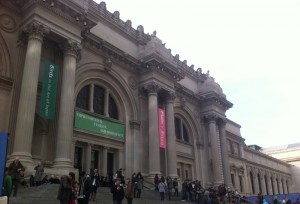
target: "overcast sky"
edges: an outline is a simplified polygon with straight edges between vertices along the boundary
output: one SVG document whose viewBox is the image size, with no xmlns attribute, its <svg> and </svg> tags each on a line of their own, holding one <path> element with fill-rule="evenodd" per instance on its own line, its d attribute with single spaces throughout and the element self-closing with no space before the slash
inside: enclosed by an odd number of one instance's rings
<svg viewBox="0 0 300 204">
<path fill-rule="evenodd" d="M 227 117 L 242 126 L 241 131 L 247 145 L 254 144 L 264 147 L 276 146 L 300 142 L 299 136 L 300 118 L 299 90 L 300 86 L 300 0 L 253 0 L 249 1 L 243 0 L 190 0 L 183 1 L 165 0 L 105 0 L 107 8 L 112 13 L 117 9 L 120 13 L 120 17 L 123 21 L 131 20 L 134 28 L 139 25 L 143 25 L 145 33 L 151 33 L 156 29 L 157 35 L 172 51 L 172 55 L 179 54 L 181 61 L 187 60 L 188 65 L 194 64 L 196 68 L 201 67 L 204 73 L 210 69 L 210 74 L 221 86 L 228 100 L 235 105 L 227 111 Z"/>
</svg>

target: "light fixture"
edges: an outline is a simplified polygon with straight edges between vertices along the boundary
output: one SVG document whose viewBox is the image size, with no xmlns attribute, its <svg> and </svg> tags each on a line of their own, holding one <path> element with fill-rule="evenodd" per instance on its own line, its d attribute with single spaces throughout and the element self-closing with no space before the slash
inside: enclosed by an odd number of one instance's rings
<svg viewBox="0 0 300 204">
<path fill-rule="evenodd" d="M 44 4 L 46 1 L 46 0 L 42 0 Z"/>
<path fill-rule="evenodd" d="M 76 17 L 76 21 L 79 21 L 79 17 L 77 15 Z"/>
<path fill-rule="evenodd" d="M 52 0 L 51 5 L 52 8 L 54 6 L 54 2 Z"/>
<path fill-rule="evenodd" d="M 84 21 L 83 24 L 85 27 L 87 25 L 86 21 Z"/>
</svg>

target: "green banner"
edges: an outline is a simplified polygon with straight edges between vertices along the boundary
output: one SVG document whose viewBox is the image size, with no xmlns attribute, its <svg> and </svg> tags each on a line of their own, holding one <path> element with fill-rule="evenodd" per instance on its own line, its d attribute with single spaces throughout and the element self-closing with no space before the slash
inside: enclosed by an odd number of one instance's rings
<svg viewBox="0 0 300 204">
<path fill-rule="evenodd" d="M 58 65 L 47 61 L 44 65 L 44 74 L 43 78 L 42 95 L 40 105 L 40 116 L 47 119 L 54 119 L 55 114 L 56 96 L 57 91 L 58 73 Z"/>
<path fill-rule="evenodd" d="M 96 133 L 100 134 L 119 139 L 124 140 L 124 131 L 125 129 L 124 124 L 116 123 L 118 122 L 111 121 L 101 118 L 84 113 L 83 112 L 75 111 L 74 123 L 74 127 L 77 128 L 89 131 L 90 132 Z"/>
</svg>

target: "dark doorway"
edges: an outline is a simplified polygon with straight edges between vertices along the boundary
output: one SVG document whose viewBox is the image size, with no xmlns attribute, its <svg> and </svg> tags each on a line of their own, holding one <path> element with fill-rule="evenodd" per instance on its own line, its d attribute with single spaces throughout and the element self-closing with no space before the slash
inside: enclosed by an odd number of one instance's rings
<svg viewBox="0 0 300 204">
<path fill-rule="evenodd" d="M 82 148 L 80 147 L 75 147 L 74 160 L 74 168 L 80 169 L 79 170 L 80 173 L 82 170 Z"/>
<path fill-rule="evenodd" d="M 114 154 L 112 153 L 107 153 L 107 169 L 108 175 L 113 176 L 114 174 L 113 170 L 114 164 Z"/>
<path fill-rule="evenodd" d="M 99 154 L 97 150 L 92 150 L 91 155 L 91 168 L 92 170 L 97 169 L 98 169 L 98 166 Z"/>
</svg>

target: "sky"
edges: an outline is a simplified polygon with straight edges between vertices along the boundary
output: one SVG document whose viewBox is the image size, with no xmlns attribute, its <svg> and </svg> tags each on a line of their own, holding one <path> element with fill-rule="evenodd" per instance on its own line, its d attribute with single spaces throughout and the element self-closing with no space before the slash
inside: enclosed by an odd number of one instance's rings
<svg viewBox="0 0 300 204">
<path fill-rule="evenodd" d="M 144 28 L 144 32 L 152 34 L 155 29 L 157 36 L 166 44 L 166 48 L 171 49 L 173 55 L 179 54 L 181 61 L 186 60 L 189 66 L 194 64 L 195 68 L 201 67 L 204 73 L 209 70 L 211 75 L 222 88 L 228 100 L 235 105 L 226 112 L 227 118 L 241 125 L 241 134 L 247 145 L 257 144 L 262 147 L 278 146 L 300 142 L 300 105 L 298 105 L 300 97 L 300 70 L 300 0 L 253 0 L 249 1 L 243 0 L 187 0 L 183 1 L 165 0 L 105 0 L 107 9 L 112 13 L 116 10 L 120 12 L 120 17 L 123 21 L 131 20 L 134 28 L 141 24 Z"/>
</svg>

